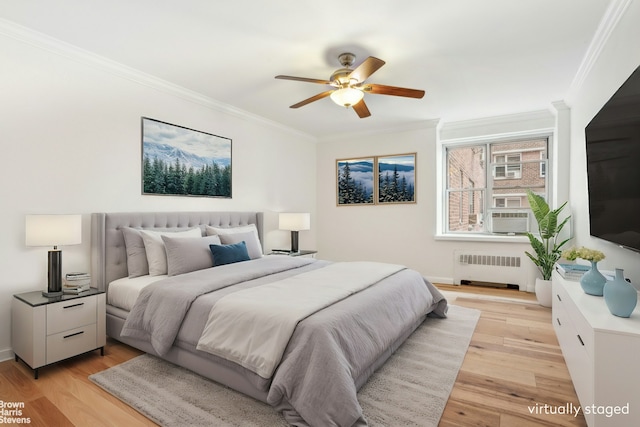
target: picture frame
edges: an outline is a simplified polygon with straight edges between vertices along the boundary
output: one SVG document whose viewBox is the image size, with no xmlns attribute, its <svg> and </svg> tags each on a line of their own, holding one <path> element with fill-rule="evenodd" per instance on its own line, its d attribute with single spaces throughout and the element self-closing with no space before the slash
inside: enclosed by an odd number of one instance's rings
<svg viewBox="0 0 640 427">
<path fill-rule="evenodd" d="M 232 139 L 146 117 L 141 117 L 142 136 L 141 141 L 142 157 L 142 195 L 148 195 L 194 196 L 203 197 L 232 198 Z"/>
<path fill-rule="evenodd" d="M 405 154 L 400 154 L 376 157 L 377 187 L 377 193 L 376 204 L 383 204 L 416 203 L 416 167 L 417 153 L 409 153 Z"/>
<path fill-rule="evenodd" d="M 375 177 L 375 157 L 368 157 L 336 160 L 336 184 L 337 206 L 358 205 L 374 205 L 376 196 L 375 191 L 376 186 Z"/>
<path fill-rule="evenodd" d="M 343 159 L 336 160 L 336 186 L 337 206 L 372 205 L 401 204 L 416 203 L 416 185 L 417 153 L 410 153 Z"/>
</svg>

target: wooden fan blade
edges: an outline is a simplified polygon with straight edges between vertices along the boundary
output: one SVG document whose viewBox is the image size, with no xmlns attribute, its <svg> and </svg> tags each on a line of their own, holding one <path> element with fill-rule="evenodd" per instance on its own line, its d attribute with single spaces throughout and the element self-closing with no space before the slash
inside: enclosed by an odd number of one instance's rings
<svg viewBox="0 0 640 427">
<path fill-rule="evenodd" d="M 358 82 L 363 82 L 370 76 L 385 64 L 385 61 L 370 56 L 350 73 L 349 77 L 356 80 Z"/>
<path fill-rule="evenodd" d="M 357 113 L 360 118 L 365 118 L 371 116 L 371 114 L 363 98 L 362 100 L 357 103 L 354 105 L 352 107 L 356 113 Z"/>
<path fill-rule="evenodd" d="M 297 108 L 301 107 L 310 103 L 324 98 L 330 95 L 333 91 L 334 90 L 330 90 L 318 94 L 313 96 L 298 103 L 290 106 L 290 108 Z"/>
<path fill-rule="evenodd" d="M 332 84 L 332 82 L 327 80 L 315 79 L 310 78 L 298 77 L 282 75 L 275 76 L 276 79 L 281 79 L 298 81 L 314 83 L 323 84 Z"/>
<path fill-rule="evenodd" d="M 362 89 L 367 93 L 388 95 L 415 98 L 422 98 L 426 92 L 424 90 L 420 90 L 412 89 L 390 86 L 375 84 L 368 84 L 364 85 Z"/>
</svg>

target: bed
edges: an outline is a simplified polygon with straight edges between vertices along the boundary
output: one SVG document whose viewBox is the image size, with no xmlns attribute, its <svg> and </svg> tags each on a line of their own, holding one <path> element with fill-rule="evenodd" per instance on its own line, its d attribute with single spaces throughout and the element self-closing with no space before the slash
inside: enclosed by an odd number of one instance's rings
<svg viewBox="0 0 640 427">
<path fill-rule="evenodd" d="M 336 263 L 320 260 L 279 255 L 263 255 L 263 214 L 258 212 L 120 212 L 92 214 L 92 276 L 96 287 L 107 292 L 107 335 L 131 346 L 162 358 L 273 406 L 293 425 L 324 425 L 357 426 L 367 425 L 355 393 L 428 316 L 446 317 L 447 304 L 442 294 L 416 271 L 400 266 L 378 263 Z M 242 262 L 230 262 L 212 267 L 203 264 L 202 246 L 213 242 L 211 248 L 234 252 L 215 252 L 213 263 L 242 252 Z M 159 261 L 165 256 L 164 275 Z M 265 321 L 259 320 L 262 311 L 266 312 Z M 249 352 L 240 354 L 238 348 Z"/>
</svg>

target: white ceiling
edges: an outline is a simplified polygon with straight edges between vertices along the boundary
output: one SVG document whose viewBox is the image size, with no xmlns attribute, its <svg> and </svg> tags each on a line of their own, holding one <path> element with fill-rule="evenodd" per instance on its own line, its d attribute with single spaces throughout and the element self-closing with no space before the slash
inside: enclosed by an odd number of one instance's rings
<svg viewBox="0 0 640 427">
<path fill-rule="evenodd" d="M 0 17 L 237 108 L 320 138 L 338 134 L 365 132 L 411 125 L 422 120 L 439 119 L 447 122 L 543 109 L 565 97 L 611 0 L 352 0 L 348 1 L 272 0 L 176 0 L 172 1 L 138 0 L 87 1 L 83 0 L 1 0 Z M 356 65 L 370 55 L 385 60 L 387 64 L 370 77 L 367 82 L 426 90 L 423 100 L 368 94 L 364 97 L 373 116 L 363 119 L 326 98 L 296 110 L 287 107 L 327 89 L 324 85 L 273 79 L 279 74 L 326 79 L 340 66 L 336 56 L 345 50 L 357 54 Z"/>
</svg>

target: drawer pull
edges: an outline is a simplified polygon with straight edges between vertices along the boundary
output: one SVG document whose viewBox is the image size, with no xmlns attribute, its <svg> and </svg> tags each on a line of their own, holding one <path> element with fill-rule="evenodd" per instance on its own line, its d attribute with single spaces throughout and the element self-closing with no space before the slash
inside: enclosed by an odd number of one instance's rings
<svg viewBox="0 0 640 427">
<path fill-rule="evenodd" d="M 581 344 L 584 346 L 584 343 L 581 337 L 579 336 L 581 335 L 577 335 L 577 337 Z"/>
<path fill-rule="evenodd" d="M 559 301 L 563 301 L 562 300 L 559 294 L 556 294 L 557 297 Z"/>
<path fill-rule="evenodd" d="M 556 319 L 559 326 L 562 326 L 561 323 L 560 319 L 558 318 Z"/>
<path fill-rule="evenodd" d="M 71 308 L 81 306 L 85 304 L 83 303 L 77 303 L 79 304 L 75 304 L 63 307 L 63 309 Z"/>
<path fill-rule="evenodd" d="M 84 331 L 80 331 L 69 335 L 64 336 L 63 339 L 69 338 L 75 336 L 80 335 L 84 333 Z"/>
</svg>

